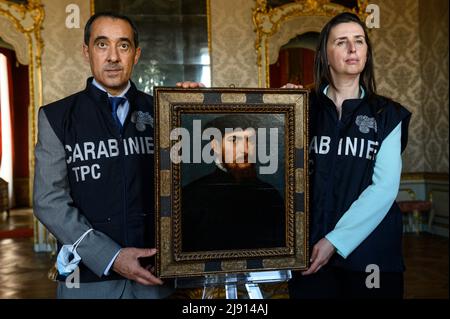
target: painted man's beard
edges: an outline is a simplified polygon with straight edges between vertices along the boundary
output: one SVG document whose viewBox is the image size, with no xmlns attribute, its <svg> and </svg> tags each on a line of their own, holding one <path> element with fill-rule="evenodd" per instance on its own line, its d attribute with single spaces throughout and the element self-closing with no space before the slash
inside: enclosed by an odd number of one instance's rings
<svg viewBox="0 0 450 319">
<path fill-rule="evenodd" d="M 255 164 L 253 163 L 249 163 L 248 161 L 248 157 L 246 156 L 243 162 L 244 163 L 235 163 L 237 162 L 229 163 L 223 162 L 223 165 L 226 169 L 233 177 L 235 180 L 239 182 L 254 179 L 256 176 L 256 171 Z"/>
</svg>

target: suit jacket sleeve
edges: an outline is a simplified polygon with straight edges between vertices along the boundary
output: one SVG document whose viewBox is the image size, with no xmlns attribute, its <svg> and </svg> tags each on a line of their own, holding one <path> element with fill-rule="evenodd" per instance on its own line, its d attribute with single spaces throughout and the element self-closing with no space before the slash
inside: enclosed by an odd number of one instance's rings
<svg viewBox="0 0 450 319">
<path fill-rule="evenodd" d="M 70 192 L 64 146 L 54 132 L 42 108 L 38 116 L 38 140 L 35 150 L 35 169 L 33 202 L 34 214 L 62 244 L 72 244 L 86 231 L 92 227 L 89 222 L 77 208 L 71 197 Z M 88 233 L 79 245 L 77 251 L 85 265 L 101 278 L 106 268 L 121 247 L 104 233 L 95 230 Z"/>
</svg>

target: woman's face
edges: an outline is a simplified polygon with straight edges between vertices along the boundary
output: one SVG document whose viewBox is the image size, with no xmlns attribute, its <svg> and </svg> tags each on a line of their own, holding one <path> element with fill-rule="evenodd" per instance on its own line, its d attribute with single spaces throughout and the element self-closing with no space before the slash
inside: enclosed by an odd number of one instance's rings
<svg viewBox="0 0 450 319">
<path fill-rule="evenodd" d="M 364 69 L 367 59 L 367 53 L 368 49 L 363 28 L 359 24 L 352 22 L 348 22 L 339 24 L 333 27 L 330 32 L 327 44 L 327 56 L 331 74 L 333 78 L 345 76 L 358 76 Z"/>
</svg>

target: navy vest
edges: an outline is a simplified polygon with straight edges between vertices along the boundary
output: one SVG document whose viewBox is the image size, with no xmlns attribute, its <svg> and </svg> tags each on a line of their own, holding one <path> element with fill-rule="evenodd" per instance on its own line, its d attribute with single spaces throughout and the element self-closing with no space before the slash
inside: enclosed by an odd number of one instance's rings
<svg viewBox="0 0 450 319">
<path fill-rule="evenodd" d="M 68 177 L 73 204 L 88 220 L 96 230 L 103 232 L 123 247 L 149 248 L 154 246 L 154 161 L 153 122 L 153 100 L 151 96 L 137 90 L 133 83 L 126 94 L 130 108 L 121 133 L 112 116 L 107 94 L 94 86 L 90 77 L 85 90 L 44 107 L 45 113 L 51 126 L 65 148 Z M 108 277 L 99 278 L 80 262 L 80 282 L 119 279 L 123 278 L 114 272 Z"/>
<path fill-rule="evenodd" d="M 406 146 L 408 134 L 408 126 L 411 114 L 401 105 L 381 96 L 366 97 L 362 99 L 345 100 L 342 106 L 342 115 L 340 121 L 334 103 L 325 95 L 321 93 L 317 95 L 312 93 L 310 111 L 310 187 L 311 191 L 310 212 L 310 241 L 311 247 L 333 229 L 342 216 L 365 189 L 371 184 L 376 154 L 383 141 L 400 122 L 402 122 L 402 153 Z M 332 258 L 329 263 L 349 270 L 364 271 L 369 264 L 375 264 L 379 266 L 381 271 L 394 272 L 400 272 L 404 270 L 402 255 L 402 216 L 397 204 L 393 203 L 391 208 L 383 220 L 367 238 L 345 259 L 336 254 Z"/>
</svg>

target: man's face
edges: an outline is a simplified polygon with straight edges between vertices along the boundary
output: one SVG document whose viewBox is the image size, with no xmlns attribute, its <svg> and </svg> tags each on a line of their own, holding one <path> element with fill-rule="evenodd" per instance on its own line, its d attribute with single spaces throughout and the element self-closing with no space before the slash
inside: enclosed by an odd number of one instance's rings
<svg viewBox="0 0 450 319">
<path fill-rule="evenodd" d="M 223 136 L 222 143 L 220 150 L 220 153 L 223 165 L 227 170 L 236 171 L 243 171 L 254 167 L 256 147 L 256 135 L 254 129 L 246 129 L 248 130 L 227 133 Z"/>
<path fill-rule="evenodd" d="M 103 86 L 111 95 L 118 95 L 125 89 L 130 78 L 134 65 L 137 63 L 141 53 L 140 48 L 135 48 L 133 32 L 131 25 L 125 20 L 106 17 L 100 17 L 94 21 L 91 27 L 91 33 L 88 46 L 84 45 L 83 50 L 85 57 L 90 63 L 92 73 L 97 82 Z"/>
</svg>

